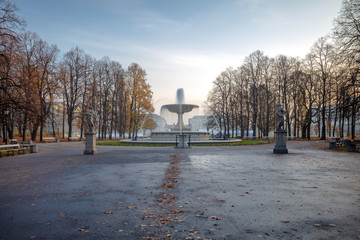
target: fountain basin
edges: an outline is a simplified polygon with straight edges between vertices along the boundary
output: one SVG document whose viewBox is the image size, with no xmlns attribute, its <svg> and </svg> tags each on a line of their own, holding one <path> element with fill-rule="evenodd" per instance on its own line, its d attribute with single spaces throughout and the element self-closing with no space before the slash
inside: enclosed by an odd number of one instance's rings
<svg viewBox="0 0 360 240">
<path fill-rule="evenodd" d="M 176 136 L 180 134 L 180 132 L 170 131 L 166 131 L 162 132 L 152 132 L 151 135 L 151 140 L 154 141 L 171 141 L 175 142 L 176 140 Z M 190 140 L 191 142 L 202 141 L 209 141 L 210 137 L 210 132 L 201 132 L 187 131 L 183 131 L 182 134 L 189 135 L 190 135 Z"/>
<path fill-rule="evenodd" d="M 198 105 L 190 104 L 167 104 L 162 106 L 163 109 L 167 109 L 171 112 L 180 114 L 181 113 L 185 113 L 190 112 L 195 108 L 199 108 L 199 106 Z"/>
</svg>

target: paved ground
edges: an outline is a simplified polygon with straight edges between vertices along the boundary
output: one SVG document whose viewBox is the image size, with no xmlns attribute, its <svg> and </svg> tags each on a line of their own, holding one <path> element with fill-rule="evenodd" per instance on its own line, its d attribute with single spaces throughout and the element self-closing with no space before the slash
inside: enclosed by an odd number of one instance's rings
<svg viewBox="0 0 360 240">
<path fill-rule="evenodd" d="M 360 239 L 360 155 L 356 153 L 333 152 L 326 149 L 326 144 L 319 142 L 288 142 L 289 155 L 272 155 L 273 145 L 225 147 L 196 147 L 186 150 L 176 150 L 170 147 L 98 147 L 99 154 L 94 156 L 83 156 L 84 145 L 80 143 L 52 143 L 39 145 L 40 152 L 36 154 L 28 154 L 0 159 L 0 239 L 220 239 Z"/>
</svg>

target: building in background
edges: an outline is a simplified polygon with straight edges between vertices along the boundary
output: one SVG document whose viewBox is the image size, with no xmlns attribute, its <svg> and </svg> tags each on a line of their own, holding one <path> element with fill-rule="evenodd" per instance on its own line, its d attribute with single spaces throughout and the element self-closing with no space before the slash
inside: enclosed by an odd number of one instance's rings
<svg viewBox="0 0 360 240">
<path fill-rule="evenodd" d="M 207 116 L 197 115 L 199 116 L 195 116 L 189 119 L 189 126 L 191 129 L 191 131 L 207 131 L 207 121 L 208 117 Z"/>
</svg>

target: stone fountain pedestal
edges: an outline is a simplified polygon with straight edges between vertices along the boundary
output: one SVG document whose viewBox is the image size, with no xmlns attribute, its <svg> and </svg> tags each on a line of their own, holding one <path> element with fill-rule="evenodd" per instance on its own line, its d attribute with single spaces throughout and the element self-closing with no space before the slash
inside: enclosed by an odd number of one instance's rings
<svg viewBox="0 0 360 240">
<path fill-rule="evenodd" d="M 176 148 L 184 149 L 185 148 L 190 148 L 187 143 L 186 141 L 188 136 L 189 135 L 183 134 L 179 134 L 181 135 L 176 135 L 178 136 L 178 140 Z"/>
<path fill-rule="evenodd" d="M 92 132 L 86 132 L 85 135 L 85 146 L 84 155 L 93 155 L 98 153 L 97 149 L 96 148 L 96 133 Z"/>
<path fill-rule="evenodd" d="M 286 146 L 286 137 L 287 131 L 285 130 L 277 130 L 276 132 L 275 130 L 276 144 L 274 150 L 273 148 L 273 153 L 283 154 L 287 154 L 288 152 L 288 150 Z"/>
</svg>

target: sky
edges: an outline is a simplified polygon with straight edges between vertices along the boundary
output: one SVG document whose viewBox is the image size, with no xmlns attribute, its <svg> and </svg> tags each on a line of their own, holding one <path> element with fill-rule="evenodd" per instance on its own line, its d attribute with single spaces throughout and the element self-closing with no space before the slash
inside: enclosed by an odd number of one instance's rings
<svg viewBox="0 0 360 240">
<path fill-rule="evenodd" d="M 212 87 L 212 83 L 220 73 L 230 66 L 235 68 L 241 65 L 245 57 L 256 50 L 260 50 L 270 57 L 274 57 L 280 54 L 302 58 L 309 52 L 311 47 L 317 39 L 331 32 L 334 20 L 341 7 L 341 0 L 60 0 L 12 0 L 19 9 L 18 15 L 27 22 L 27 30 L 38 33 L 40 37 L 49 43 L 57 45 L 63 55 L 76 45 L 85 50 L 85 52 L 98 59 L 107 56 L 121 64 L 125 70 L 132 63 L 138 63 L 147 73 L 147 80 L 152 88 L 155 113 L 159 113 L 162 104 L 175 103 L 176 89 L 184 88 L 186 103 L 197 104 L 201 107 Z"/>
</svg>

